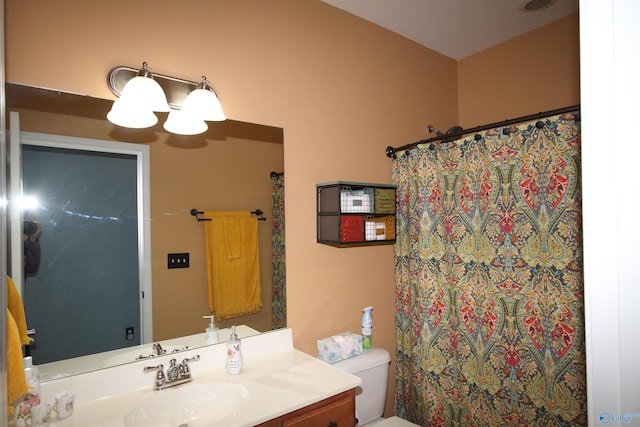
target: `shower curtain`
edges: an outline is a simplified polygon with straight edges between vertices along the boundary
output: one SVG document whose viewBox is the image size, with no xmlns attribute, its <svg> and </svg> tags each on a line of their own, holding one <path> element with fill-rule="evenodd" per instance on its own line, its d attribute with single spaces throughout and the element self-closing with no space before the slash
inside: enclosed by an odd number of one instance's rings
<svg viewBox="0 0 640 427">
<path fill-rule="evenodd" d="M 272 178 L 272 285 L 272 329 L 277 329 L 286 327 L 286 280 L 285 257 L 285 220 L 284 187 L 284 175 L 272 173 Z"/>
<path fill-rule="evenodd" d="M 581 229 L 580 166 L 580 128 L 570 113 L 479 133 L 454 142 L 419 145 L 393 160 L 393 179 L 398 188 L 397 242 L 395 246 L 396 316 L 396 359 L 395 413 L 423 426 L 574 426 L 587 425 Z"/>
</svg>

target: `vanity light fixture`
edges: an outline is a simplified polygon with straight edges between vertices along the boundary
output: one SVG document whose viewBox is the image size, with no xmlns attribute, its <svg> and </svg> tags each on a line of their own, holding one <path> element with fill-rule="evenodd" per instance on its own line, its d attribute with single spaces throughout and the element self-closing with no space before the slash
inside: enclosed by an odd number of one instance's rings
<svg viewBox="0 0 640 427">
<path fill-rule="evenodd" d="M 114 103 L 111 109 L 107 115 L 107 119 L 116 125 L 131 128 L 144 128 L 152 126 L 156 124 L 158 120 L 154 112 L 167 112 L 171 110 L 163 91 L 159 84 L 154 80 L 146 62 L 144 62 L 142 67 L 136 76 L 128 81 L 123 88 L 119 98 Z"/>
<path fill-rule="evenodd" d="M 209 128 L 205 121 L 225 121 L 226 117 L 217 96 L 204 75 L 199 83 L 154 73 L 152 77 L 146 62 L 140 71 L 130 67 L 121 66 L 113 68 L 108 74 L 108 84 L 112 92 L 118 97 L 107 117 L 113 123 L 120 126 L 135 128 L 141 128 L 153 126 L 158 120 L 154 112 L 170 112 L 163 127 L 169 132 L 182 135 L 196 135 L 204 132 Z M 165 101 L 166 106 L 149 106 L 143 101 L 137 101 L 136 95 L 130 95 L 129 89 L 130 83 L 136 81 L 138 77 L 147 79 L 142 83 L 149 86 L 149 82 L 157 85 Z M 149 99 L 152 95 L 148 95 L 143 99 Z"/>
</svg>

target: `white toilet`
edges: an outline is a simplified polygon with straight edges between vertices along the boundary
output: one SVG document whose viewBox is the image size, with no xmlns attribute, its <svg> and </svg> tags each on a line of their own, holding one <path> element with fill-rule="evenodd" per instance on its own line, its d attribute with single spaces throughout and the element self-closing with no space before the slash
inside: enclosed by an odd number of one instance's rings
<svg viewBox="0 0 640 427">
<path fill-rule="evenodd" d="M 359 427 L 365 426 L 376 427 L 408 427 L 417 425 L 397 417 L 382 418 L 385 405 L 390 357 L 389 353 L 383 349 L 375 347 L 369 350 L 365 350 L 364 354 L 334 363 L 333 366 L 362 378 L 362 384 L 356 391 L 356 415 Z"/>
</svg>

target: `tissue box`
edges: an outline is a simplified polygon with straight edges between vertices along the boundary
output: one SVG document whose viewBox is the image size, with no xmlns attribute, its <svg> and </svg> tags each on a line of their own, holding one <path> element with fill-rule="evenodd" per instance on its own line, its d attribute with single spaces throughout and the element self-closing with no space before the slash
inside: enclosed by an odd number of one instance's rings
<svg viewBox="0 0 640 427">
<path fill-rule="evenodd" d="M 346 332 L 326 338 L 317 340 L 318 358 L 319 358 L 329 363 L 335 363 L 341 360 L 363 354 L 362 340 L 362 336 L 354 333 Z"/>
</svg>

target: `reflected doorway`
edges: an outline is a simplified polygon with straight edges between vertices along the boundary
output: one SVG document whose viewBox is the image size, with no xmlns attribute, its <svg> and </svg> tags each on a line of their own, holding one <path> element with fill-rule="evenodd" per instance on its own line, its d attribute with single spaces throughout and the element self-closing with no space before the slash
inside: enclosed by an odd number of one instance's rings
<svg viewBox="0 0 640 427">
<path fill-rule="evenodd" d="M 34 342 L 29 349 L 35 364 L 41 364 L 146 343 L 152 337 L 150 275 L 148 264 L 148 224 L 145 206 L 148 202 L 148 148 L 128 144 L 22 132 L 20 138 L 21 194 L 37 200 L 35 207 L 22 211 L 19 221 L 12 221 L 11 230 L 15 232 L 14 222 L 22 224 L 22 219 L 39 222 L 42 230 L 40 237 L 41 257 L 37 271 L 24 277 L 20 286 L 26 313 L 28 328 L 35 330 Z"/>
</svg>

